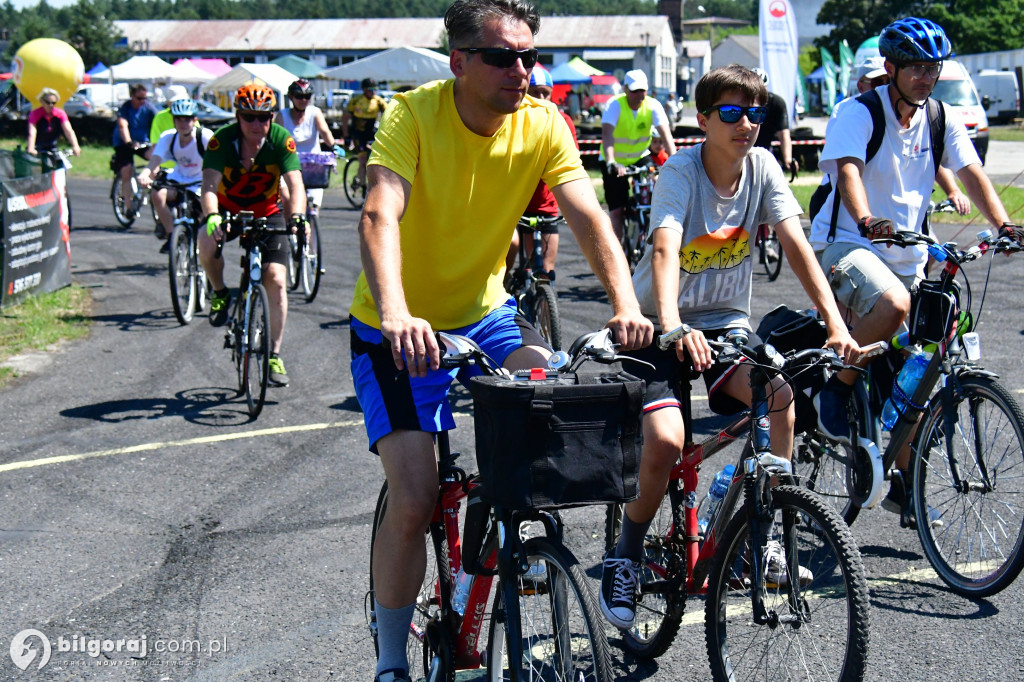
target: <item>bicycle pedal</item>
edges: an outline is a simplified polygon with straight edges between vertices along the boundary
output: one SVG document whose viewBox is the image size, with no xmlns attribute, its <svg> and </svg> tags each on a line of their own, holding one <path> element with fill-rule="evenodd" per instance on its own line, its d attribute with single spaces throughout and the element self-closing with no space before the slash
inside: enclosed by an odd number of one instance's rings
<svg viewBox="0 0 1024 682">
<path fill-rule="evenodd" d="M 225 334 L 223 348 L 229 349 L 233 348 L 233 341 L 232 336 L 230 332 Z"/>
</svg>

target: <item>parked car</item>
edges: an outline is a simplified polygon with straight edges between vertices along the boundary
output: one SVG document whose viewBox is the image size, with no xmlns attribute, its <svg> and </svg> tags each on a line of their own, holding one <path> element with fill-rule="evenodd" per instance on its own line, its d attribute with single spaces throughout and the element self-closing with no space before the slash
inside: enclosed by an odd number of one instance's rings
<svg viewBox="0 0 1024 682">
<path fill-rule="evenodd" d="M 85 116 L 94 114 L 96 109 L 93 103 L 89 97 L 83 93 L 75 93 L 64 103 L 63 108 L 68 116 L 74 118 L 80 118 Z"/>
<path fill-rule="evenodd" d="M 220 127 L 232 122 L 235 118 L 232 113 L 204 100 L 196 100 L 198 110 L 197 117 L 201 125 L 215 130 Z"/>
<path fill-rule="evenodd" d="M 965 66 L 960 61 L 948 60 L 944 63 L 939 79 L 935 85 L 932 96 L 948 105 L 951 112 L 963 122 L 979 156 L 984 165 L 989 143 L 989 122 L 973 82 Z"/>
<path fill-rule="evenodd" d="M 1007 123 L 1011 122 L 1020 115 L 1020 97 L 1016 75 L 1013 71 L 1001 71 L 985 69 L 974 76 L 974 82 L 986 110 L 989 121 Z"/>
</svg>

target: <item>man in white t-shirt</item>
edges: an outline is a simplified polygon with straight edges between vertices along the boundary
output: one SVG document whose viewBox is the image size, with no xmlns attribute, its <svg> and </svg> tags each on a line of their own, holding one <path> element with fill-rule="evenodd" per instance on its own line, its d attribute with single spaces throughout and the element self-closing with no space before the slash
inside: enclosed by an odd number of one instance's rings
<svg viewBox="0 0 1024 682">
<path fill-rule="evenodd" d="M 837 180 L 843 210 L 838 211 L 834 234 L 830 234 L 835 193 L 831 194 L 812 222 L 810 241 L 843 311 L 852 323 L 851 335 L 861 345 L 891 338 L 906 318 L 910 307 L 909 288 L 922 276 L 927 257 L 924 247 L 880 248 L 871 244 L 870 239 L 883 237 L 897 230 L 919 230 L 936 178 L 926 103 L 941 71 L 942 62 L 952 54 L 951 44 L 941 28 L 932 21 L 910 17 L 892 23 L 882 31 L 878 45 L 891 83 L 877 88 L 885 118 L 885 133 L 881 146 L 871 161 L 865 164 L 866 148 L 874 126 L 867 106 L 846 105 L 829 122 L 820 167 Z M 962 121 L 947 112 L 941 165 L 955 171 L 970 197 L 990 223 L 1019 238 L 1020 228 L 1010 224 L 1007 214 L 983 170 Z M 839 442 L 850 442 L 845 406 L 857 375 L 850 369 L 834 377 L 815 398 L 821 431 Z M 896 512 L 907 502 L 894 487 L 883 506 Z M 908 450 L 897 458 L 896 467 L 905 472 L 910 458 Z"/>
<path fill-rule="evenodd" d="M 670 157 L 677 151 L 671 133 L 671 125 L 662 105 L 657 99 L 647 96 L 648 82 L 646 74 L 640 69 L 628 71 L 624 77 L 625 93 L 611 99 L 602 117 L 602 153 L 605 163 L 603 177 L 606 201 L 615 235 L 621 240 L 623 228 L 623 210 L 628 202 L 629 192 L 628 178 L 624 176 L 626 167 L 640 161 L 650 145 L 652 127 L 658 130 Z"/>
<path fill-rule="evenodd" d="M 202 179 L 203 154 L 213 134 L 212 130 L 197 126 L 197 108 L 193 99 L 183 98 L 171 102 L 170 109 L 173 119 L 173 129 L 164 131 L 156 143 L 147 167 L 140 172 L 138 178 L 141 187 L 148 187 L 152 184 L 154 171 L 165 161 L 174 160 L 176 165 L 168 172 L 167 179 L 198 189 Z M 156 236 L 164 242 L 159 252 L 164 253 L 168 250 L 168 240 L 173 229 L 173 218 L 168 203 L 176 201 L 178 189 L 163 187 L 151 193 L 151 197 L 157 217 Z"/>
</svg>

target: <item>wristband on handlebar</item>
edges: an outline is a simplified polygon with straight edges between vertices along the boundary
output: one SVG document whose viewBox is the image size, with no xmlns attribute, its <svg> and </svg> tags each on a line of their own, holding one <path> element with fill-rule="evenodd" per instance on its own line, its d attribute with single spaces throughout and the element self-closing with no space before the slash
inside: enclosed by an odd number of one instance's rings
<svg viewBox="0 0 1024 682">
<path fill-rule="evenodd" d="M 288 222 L 289 226 L 302 227 L 304 228 L 307 222 L 304 214 L 298 213 L 293 213 L 289 218 Z"/>
<path fill-rule="evenodd" d="M 215 231 L 220 228 L 223 222 L 223 217 L 218 213 L 214 213 L 207 216 L 205 220 L 207 235 L 212 236 Z"/>
</svg>

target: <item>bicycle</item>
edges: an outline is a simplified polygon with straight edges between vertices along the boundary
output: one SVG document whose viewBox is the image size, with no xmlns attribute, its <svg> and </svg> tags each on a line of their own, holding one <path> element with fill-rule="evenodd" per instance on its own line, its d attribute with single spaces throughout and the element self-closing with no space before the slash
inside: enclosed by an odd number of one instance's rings
<svg viewBox="0 0 1024 682">
<path fill-rule="evenodd" d="M 631 273 L 635 271 L 637 265 L 645 253 L 650 230 L 650 214 L 653 189 L 657 176 L 657 168 L 652 165 L 635 165 L 627 168 L 625 174 L 630 180 L 631 193 L 623 212 L 623 225 L 622 246 L 627 258 Z"/>
<path fill-rule="evenodd" d="M 262 284 L 262 259 L 259 244 L 264 237 L 277 234 L 290 234 L 290 229 L 269 227 L 266 218 L 255 218 L 250 210 L 235 214 L 225 213 L 223 223 L 224 230 L 239 234 L 244 253 L 241 259 L 242 273 L 238 295 L 232 306 L 224 341 L 224 347 L 230 349 L 238 378 L 239 394 L 245 394 L 250 418 L 256 419 L 263 408 L 269 376 L 270 342 L 269 312 L 267 294 Z M 218 241 L 216 257 L 220 258 L 224 241 Z"/>
<path fill-rule="evenodd" d="M 509 274 L 509 293 L 516 302 L 519 312 L 532 324 L 537 328 L 543 338 L 557 351 L 562 347 L 561 334 L 561 325 L 558 310 L 557 295 L 546 271 L 543 266 L 543 245 L 540 227 L 544 225 L 554 225 L 564 220 L 559 216 L 524 216 L 518 222 L 516 228 L 520 233 L 519 252 L 516 268 Z M 527 256 L 524 235 L 526 230 L 532 230 L 533 250 L 531 255 Z"/>
<path fill-rule="evenodd" d="M 47 150 L 39 150 L 38 154 L 41 164 L 41 169 L 43 173 L 50 172 L 61 169 L 65 170 L 63 192 L 67 210 L 67 225 L 69 230 L 73 228 L 71 202 L 67 187 L 68 172 L 72 167 L 69 155 L 64 150 L 57 148 Z"/>
<path fill-rule="evenodd" d="M 369 152 L 368 147 L 365 151 L 360 151 L 353 155 L 348 157 L 343 169 L 342 176 L 345 196 L 354 209 L 361 209 L 365 201 L 367 190 L 367 183 L 359 181 L 359 160 L 361 156 L 368 156 Z"/>
<path fill-rule="evenodd" d="M 110 167 L 114 172 L 114 178 L 110 192 L 110 196 L 115 217 L 119 224 L 126 228 L 131 227 L 140 212 L 142 207 L 150 203 L 148 193 L 139 186 L 137 178 L 139 168 L 133 164 L 131 179 L 132 198 L 130 205 L 126 206 L 122 191 L 122 180 L 119 170 L 115 169 L 116 154 L 111 157 Z"/>
<path fill-rule="evenodd" d="M 901 514 L 901 527 L 916 528 L 924 553 L 940 578 L 956 593 L 973 598 L 990 596 L 1008 587 L 1024 568 L 1024 509 L 1017 502 L 1024 490 L 1016 481 L 1024 469 L 1024 414 L 1010 392 L 997 381 L 997 375 L 979 366 L 980 353 L 970 358 L 960 338 L 973 327 L 969 281 L 964 277 L 968 302 L 961 309 L 961 289 L 956 279 L 962 265 L 987 255 L 1020 251 L 1021 247 L 1007 238 L 994 238 L 987 230 L 979 235 L 980 244 L 961 251 L 953 243 L 941 244 L 929 235 L 904 230 L 880 242 L 903 247 L 923 244 L 943 267 L 938 279 L 923 282 L 911 291 L 910 341 L 936 347 L 905 412 L 893 426 L 883 453 L 876 457 L 846 457 L 836 451 L 822 435 L 812 436 L 812 444 L 797 457 L 811 469 L 804 482 L 828 498 L 850 524 L 862 508 L 872 508 L 880 499 L 883 479 L 903 487 L 905 504 Z M 849 421 L 860 442 L 882 443 L 879 415 L 884 397 L 876 380 L 869 389 L 858 385 L 849 404 Z M 900 450 L 910 444 L 912 448 L 907 480 L 893 467 Z"/>
<path fill-rule="evenodd" d="M 680 383 L 680 397 L 687 441 L 677 464 L 673 467 L 664 499 L 646 536 L 634 627 L 621 633 L 623 647 L 638 658 L 653 659 L 666 652 L 679 632 L 688 595 L 705 594 L 705 640 L 714 680 L 762 680 L 768 670 L 773 679 L 860 680 L 864 677 L 869 639 L 869 595 L 860 553 L 848 528 L 839 515 L 812 492 L 797 485 L 789 462 L 770 454 L 767 389 L 771 375 L 794 366 L 844 368 L 842 361 L 829 349 L 811 349 L 782 357 L 769 344 L 750 349 L 745 332 L 736 329 L 723 340 L 709 342 L 721 362 L 751 361 L 752 408 L 701 442 L 694 444 L 689 383 L 700 374 L 692 373 Z M 745 438 L 745 445 L 728 490 L 703 536 L 699 528 L 696 492 L 701 464 L 734 441 Z M 605 540 L 608 551 L 616 546 L 621 525 L 622 506 L 612 505 L 607 510 Z M 665 350 L 684 334 L 682 327 L 659 337 L 658 345 Z"/>
<path fill-rule="evenodd" d="M 175 316 L 181 325 L 189 325 L 195 313 L 205 309 L 209 293 L 206 275 L 199 261 L 198 242 L 198 232 L 203 212 L 199 197 L 195 192 L 196 186 L 190 186 L 168 179 L 162 170 L 153 182 L 153 189 L 169 188 L 175 190 L 176 196 L 172 202 L 168 202 L 174 221 L 168 248 L 170 295 Z"/>
<path fill-rule="evenodd" d="M 755 244 L 758 250 L 758 260 L 765 270 L 769 281 L 776 281 L 781 271 L 784 254 L 775 231 L 767 223 L 758 225 Z"/>
<path fill-rule="evenodd" d="M 288 285 L 291 290 L 296 290 L 301 285 L 306 302 L 311 302 L 316 298 L 324 271 L 318 221 L 319 208 L 312 199 L 310 189 L 326 188 L 329 184 L 330 174 L 336 171 L 336 158 L 344 158 L 344 152 L 329 152 L 299 153 L 303 169 L 303 182 L 306 189 L 306 217 L 309 228 L 309 236 L 308 241 L 305 233 L 290 235 L 291 258 L 288 267 Z"/>
<path fill-rule="evenodd" d="M 451 451 L 448 431 L 436 435 L 440 487 L 434 514 L 424 538 L 427 545 L 427 572 L 418 596 L 407 646 L 410 662 L 420 661 L 423 680 L 454 682 L 456 671 L 487 667 L 487 680 L 521 682 L 606 682 L 612 679 L 611 658 L 598 606 L 577 560 L 562 543 L 562 523 L 557 513 L 543 510 L 516 511 L 484 502 L 480 477 L 468 474 L 455 463 L 460 453 Z M 439 332 L 442 368 L 478 367 L 485 375 L 512 376 L 467 338 Z M 549 365 L 570 372 L 588 359 L 607 364 L 618 360 L 607 330 L 579 338 L 568 355 L 562 351 L 553 355 Z M 382 485 L 374 515 L 371 543 L 371 578 L 366 600 L 367 620 L 378 655 L 376 622 L 373 610 L 373 547 L 388 501 L 388 483 Z M 476 573 L 461 616 L 451 603 L 459 575 Z M 523 539 L 525 529 L 539 523 L 545 535 Z M 459 533 L 460 506 L 467 510 L 462 538 Z M 485 652 L 480 650 L 485 620 L 488 626 Z M 531 370 L 550 376 L 553 371 Z"/>
</svg>

